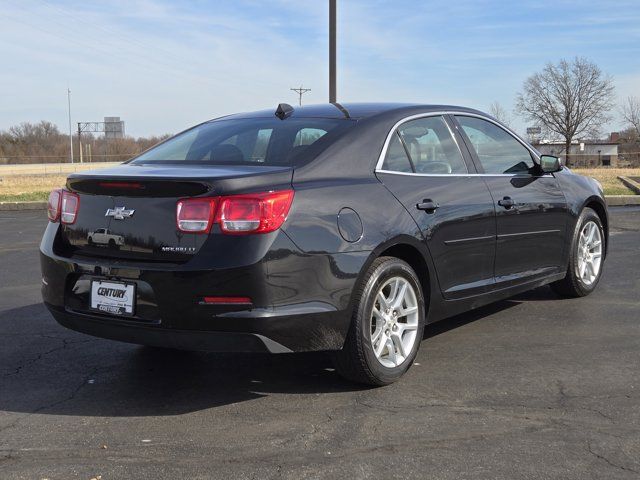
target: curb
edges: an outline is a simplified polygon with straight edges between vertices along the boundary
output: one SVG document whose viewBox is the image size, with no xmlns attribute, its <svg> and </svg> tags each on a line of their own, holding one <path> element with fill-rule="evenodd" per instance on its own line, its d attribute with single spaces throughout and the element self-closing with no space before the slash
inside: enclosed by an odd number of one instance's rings
<svg viewBox="0 0 640 480">
<path fill-rule="evenodd" d="M 8 211 L 31 210 L 46 210 L 47 206 L 47 202 L 39 201 L 31 201 L 19 202 L 0 202 L 0 211 Z"/>
<path fill-rule="evenodd" d="M 625 206 L 640 205 L 640 195 L 609 195 L 604 197 L 608 206 Z"/>
<path fill-rule="evenodd" d="M 618 176 L 617 178 L 626 186 L 631 190 L 637 195 L 640 195 L 640 184 L 632 179 L 625 176 Z"/>
</svg>

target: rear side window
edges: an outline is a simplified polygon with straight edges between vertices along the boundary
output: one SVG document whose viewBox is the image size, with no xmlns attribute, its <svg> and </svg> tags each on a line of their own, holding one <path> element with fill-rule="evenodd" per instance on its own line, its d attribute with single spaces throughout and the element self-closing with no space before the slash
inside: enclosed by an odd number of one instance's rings
<svg viewBox="0 0 640 480">
<path fill-rule="evenodd" d="M 397 132 L 394 132 L 389 144 L 382 167 L 383 170 L 395 171 L 398 172 L 411 173 L 414 171 L 410 160 Z"/>
<path fill-rule="evenodd" d="M 508 132 L 493 123 L 476 117 L 455 116 L 470 141 L 483 168 L 485 173 L 494 174 L 529 173 L 534 166 L 534 162 L 528 149 Z"/>
<path fill-rule="evenodd" d="M 463 157 L 444 119 L 440 116 L 432 116 L 418 119 L 404 123 L 397 130 L 390 141 L 383 165 L 383 169 L 402 172 L 413 172 L 423 174 L 467 174 L 468 170 Z"/>
<path fill-rule="evenodd" d="M 223 119 L 206 123 L 184 132 L 151 149 L 132 160 L 132 164 L 144 164 L 160 162 L 169 163 L 181 162 L 209 164 L 286 165 L 294 165 L 314 158 L 332 143 L 336 139 L 355 124 L 354 120 L 327 118 L 290 118 L 283 120 L 275 118 L 249 118 L 247 119 Z"/>
</svg>

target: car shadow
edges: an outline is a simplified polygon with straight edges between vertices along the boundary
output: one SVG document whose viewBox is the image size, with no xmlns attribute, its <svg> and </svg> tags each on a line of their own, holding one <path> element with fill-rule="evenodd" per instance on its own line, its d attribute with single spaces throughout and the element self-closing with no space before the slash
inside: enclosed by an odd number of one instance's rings
<svg viewBox="0 0 640 480">
<path fill-rule="evenodd" d="M 530 301 L 545 301 L 558 300 L 560 297 L 556 294 L 547 286 L 543 286 L 523 293 L 505 300 L 498 301 L 476 309 L 429 324 L 425 328 L 423 338 L 425 340 L 489 316 L 491 315 Z"/>
<path fill-rule="evenodd" d="M 328 355 L 324 353 L 306 353 L 275 355 L 261 354 L 226 354 L 178 351 L 144 347 L 98 339 L 67 330 L 55 323 L 43 306 L 36 304 L 0 313 L 0 337 L 6 342 L 0 350 L 0 410 L 9 412 L 42 413 L 59 415 L 120 417 L 141 416 L 172 416 L 247 401 L 275 394 L 302 395 L 363 391 L 369 388 L 343 380 L 335 371 Z M 512 307 L 524 301 L 549 300 L 552 292 L 535 292 L 504 301 L 428 325 L 423 338 L 427 339 Z"/>
</svg>

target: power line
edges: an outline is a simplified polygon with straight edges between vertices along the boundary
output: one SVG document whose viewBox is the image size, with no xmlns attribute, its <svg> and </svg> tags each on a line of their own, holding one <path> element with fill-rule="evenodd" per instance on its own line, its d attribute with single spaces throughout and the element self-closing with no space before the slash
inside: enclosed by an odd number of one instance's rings
<svg viewBox="0 0 640 480">
<path fill-rule="evenodd" d="M 291 88 L 290 90 L 294 91 L 294 92 L 298 93 L 299 97 L 299 106 L 302 106 L 302 98 L 303 94 L 304 94 L 311 91 L 312 90 L 308 88 L 304 88 L 301 86 L 298 88 Z"/>
</svg>

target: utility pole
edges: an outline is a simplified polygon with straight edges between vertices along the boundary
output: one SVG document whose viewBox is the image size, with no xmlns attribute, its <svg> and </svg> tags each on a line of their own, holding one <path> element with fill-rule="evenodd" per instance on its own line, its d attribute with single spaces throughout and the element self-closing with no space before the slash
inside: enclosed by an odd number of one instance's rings
<svg viewBox="0 0 640 480">
<path fill-rule="evenodd" d="M 68 97 L 68 114 L 69 130 L 70 152 L 70 163 L 74 163 L 73 145 L 72 134 L 71 110 L 71 103 L 70 98 L 71 92 L 69 88 L 67 89 Z"/>
<path fill-rule="evenodd" d="M 290 90 L 294 91 L 294 92 L 298 93 L 299 97 L 299 106 L 302 106 L 302 96 L 303 94 L 308 92 L 312 90 L 308 88 L 304 88 L 301 86 L 298 88 L 291 88 Z"/>
<path fill-rule="evenodd" d="M 80 163 L 83 163 L 83 156 L 81 138 L 81 133 L 82 131 L 81 126 L 81 122 L 78 122 L 78 137 L 79 149 Z"/>
<path fill-rule="evenodd" d="M 336 78 L 336 8 L 337 10 L 336 4 L 337 0 L 329 0 L 329 103 L 336 103 L 337 99 Z"/>
</svg>

